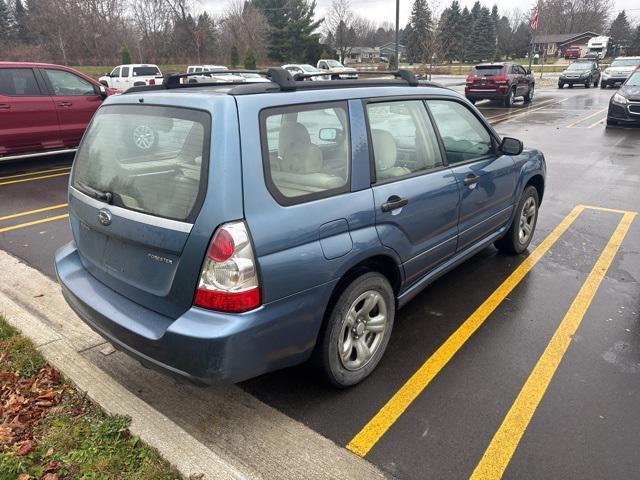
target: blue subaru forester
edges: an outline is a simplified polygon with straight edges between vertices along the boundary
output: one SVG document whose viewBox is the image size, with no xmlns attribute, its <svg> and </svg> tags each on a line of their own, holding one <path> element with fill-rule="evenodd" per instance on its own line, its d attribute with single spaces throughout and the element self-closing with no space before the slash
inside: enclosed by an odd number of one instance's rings
<svg viewBox="0 0 640 480">
<path fill-rule="evenodd" d="M 168 77 L 161 86 L 134 88 L 123 95 L 109 97 L 93 118 L 75 158 L 69 189 L 69 212 L 74 241 L 56 252 L 56 269 L 65 298 L 82 319 L 113 344 L 146 364 L 204 383 L 223 381 L 236 382 L 314 358 L 331 383 L 342 388 L 360 382 L 377 366 L 388 344 L 397 310 L 438 277 L 491 244 L 508 253 L 523 253 L 532 239 L 545 184 L 546 163 L 540 151 L 523 149 L 521 141 L 499 137 L 474 107 L 459 94 L 436 85 L 424 85 L 407 72 L 394 72 L 394 80 L 311 82 L 292 77 L 285 70 L 271 69 L 266 75 L 270 82 L 251 84 L 188 84 L 179 76 Z"/>
</svg>

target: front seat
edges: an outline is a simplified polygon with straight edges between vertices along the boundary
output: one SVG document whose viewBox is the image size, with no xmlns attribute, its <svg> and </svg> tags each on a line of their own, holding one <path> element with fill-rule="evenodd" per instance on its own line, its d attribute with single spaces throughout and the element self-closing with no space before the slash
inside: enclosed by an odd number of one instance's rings
<svg viewBox="0 0 640 480">
<path fill-rule="evenodd" d="M 305 173 L 303 174 L 322 172 L 323 164 L 322 154 L 320 148 L 312 143 L 310 137 L 309 133 L 305 126 L 297 122 L 285 122 L 280 129 L 278 150 L 280 159 L 280 167 L 283 172 L 294 173 Z"/>
<path fill-rule="evenodd" d="M 391 134 L 385 130 L 376 129 L 372 129 L 371 134 L 373 143 L 376 171 L 376 179 L 383 180 L 399 177 L 410 174 L 411 170 L 405 167 L 396 165 L 397 157 L 397 146 L 395 140 Z"/>
</svg>

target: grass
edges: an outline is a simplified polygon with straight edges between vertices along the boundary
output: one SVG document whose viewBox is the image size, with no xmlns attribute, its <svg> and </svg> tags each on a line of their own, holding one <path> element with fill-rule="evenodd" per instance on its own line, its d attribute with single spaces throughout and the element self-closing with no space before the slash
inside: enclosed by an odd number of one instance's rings
<svg viewBox="0 0 640 480">
<path fill-rule="evenodd" d="M 91 480 L 172 480 L 182 478 L 157 452 L 128 431 L 130 421 L 129 417 L 106 415 L 100 408 L 62 379 L 58 373 L 47 364 L 28 339 L 19 334 L 0 316 L 0 480 L 55 479 L 61 478 Z"/>
</svg>

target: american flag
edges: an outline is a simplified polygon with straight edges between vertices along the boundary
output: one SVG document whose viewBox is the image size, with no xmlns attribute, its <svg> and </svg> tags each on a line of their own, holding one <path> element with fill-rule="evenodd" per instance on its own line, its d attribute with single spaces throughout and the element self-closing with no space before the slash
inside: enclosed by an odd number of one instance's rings
<svg viewBox="0 0 640 480">
<path fill-rule="evenodd" d="M 530 27 L 531 25 L 532 30 L 537 30 L 539 22 L 539 10 L 537 6 L 533 9 L 530 23 Z"/>
</svg>

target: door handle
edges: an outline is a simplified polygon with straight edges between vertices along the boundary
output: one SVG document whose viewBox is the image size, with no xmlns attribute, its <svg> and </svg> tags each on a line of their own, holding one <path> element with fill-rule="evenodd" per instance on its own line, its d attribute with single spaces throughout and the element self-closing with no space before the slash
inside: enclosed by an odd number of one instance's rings
<svg viewBox="0 0 640 480">
<path fill-rule="evenodd" d="M 472 174 L 464 178 L 463 182 L 466 186 L 470 186 L 476 184 L 480 181 L 480 177 L 474 174 Z"/>
<path fill-rule="evenodd" d="M 72 106 L 72 103 L 68 102 L 62 102 L 57 105 L 63 107 L 68 107 Z"/>
<path fill-rule="evenodd" d="M 403 198 L 393 195 L 387 199 L 387 202 L 382 204 L 381 208 L 383 212 L 387 212 L 403 207 L 407 205 L 409 201 L 407 198 Z"/>
<path fill-rule="evenodd" d="M 0 105 L 0 109 L 3 110 L 7 110 L 11 108 L 12 107 L 8 104 L 3 103 L 1 104 Z"/>
</svg>

